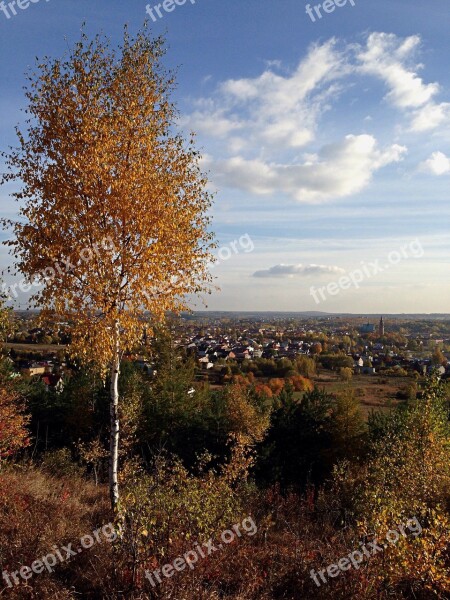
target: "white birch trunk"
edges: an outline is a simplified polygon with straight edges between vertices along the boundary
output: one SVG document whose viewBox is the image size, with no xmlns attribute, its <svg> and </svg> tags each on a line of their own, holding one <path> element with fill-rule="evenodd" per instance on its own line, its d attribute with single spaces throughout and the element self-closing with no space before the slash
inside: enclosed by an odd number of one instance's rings
<svg viewBox="0 0 450 600">
<path fill-rule="evenodd" d="M 119 390 L 118 386 L 120 367 L 120 350 L 119 327 L 116 322 L 114 332 L 114 355 L 111 367 L 110 402 L 110 451 L 109 474 L 109 485 L 111 505 L 114 511 L 117 507 L 119 499 L 118 476 L 119 432 L 119 415 L 118 411 L 119 397 Z"/>
</svg>

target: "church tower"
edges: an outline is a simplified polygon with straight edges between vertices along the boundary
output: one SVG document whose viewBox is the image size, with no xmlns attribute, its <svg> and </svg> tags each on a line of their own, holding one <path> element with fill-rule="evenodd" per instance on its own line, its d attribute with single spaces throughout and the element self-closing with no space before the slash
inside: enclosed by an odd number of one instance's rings
<svg viewBox="0 0 450 600">
<path fill-rule="evenodd" d="M 384 336 L 385 330 L 384 322 L 383 317 L 380 318 L 379 327 L 379 336 Z"/>
</svg>

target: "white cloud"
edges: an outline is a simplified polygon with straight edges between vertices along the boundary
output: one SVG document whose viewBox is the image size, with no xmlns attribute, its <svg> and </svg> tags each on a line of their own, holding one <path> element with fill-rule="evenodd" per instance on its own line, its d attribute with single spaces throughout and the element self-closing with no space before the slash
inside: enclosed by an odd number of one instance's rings
<svg viewBox="0 0 450 600">
<path fill-rule="evenodd" d="M 393 34 L 381 33 L 371 33 L 368 38 L 366 47 L 356 55 L 360 63 L 360 70 L 364 73 L 375 76 L 383 81 L 389 89 L 386 98 L 390 103 L 399 108 L 413 110 L 411 129 L 417 132 L 430 130 L 437 127 L 450 117 L 450 103 L 435 103 L 433 99 L 440 90 L 439 84 L 435 82 L 426 84 L 416 71 L 421 65 L 409 65 L 411 59 L 419 48 L 421 40 L 419 36 L 412 36 L 402 39 Z"/>
<path fill-rule="evenodd" d="M 419 167 L 421 171 L 433 174 L 439 176 L 450 173 L 450 159 L 443 153 L 439 151 L 436 151 L 425 161 Z"/>
<path fill-rule="evenodd" d="M 436 82 L 428 82 L 418 73 L 422 67 L 416 59 L 421 41 L 419 36 L 400 37 L 386 33 L 370 33 L 363 44 L 345 44 L 334 39 L 310 47 L 306 55 L 293 70 L 287 71 L 279 61 L 267 62 L 263 72 L 256 77 L 229 79 L 219 84 L 211 97 L 196 99 L 194 112 L 182 123 L 206 136 L 211 149 L 208 164 L 214 186 L 237 189 L 259 196 L 283 195 L 300 203 L 320 203 L 353 195 L 362 191 L 370 184 L 376 172 L 386 166 L 402 161 L 407 151 L 406 146 L 395 143 L 381 145 L 373 134 L 363 134 L 369 127 L 373 131 L 401 131 L 396 127 L 397 111 L 383 111 L 381 123 L 377 121 L 378 110 L 373 104 L 386 101 L 408 119 L 410 130 L 419 133 L 438 128 L 450 119 L 450 103 L 437 101 L 440 85 Z M 345 88 L 360 83 L 365 84 L 368 77 L 382 81 L 388 90 L 377 97 L 376 93 L 350 99 L 344 108 L 338 102 Z M 323 115 L 332 108 L 336 113 L 331 131 L 339 131 L 327 145 L 327 131 L 320 128 Z M 362 105 L 363 98 L 368 104 L 366 113 L 355 110 L 359 122 L 353 118 L 352 103 L 357 100 Z M 352 128 L 343 131 L 339 128 L 349 122 Z M 315 141 L 321 139 L 322 147 Z"/>
<path fill-rule="evenodd" d="M 450 103 L 442 103 L 438 104 L 431 102 L 413 113 L 413 118 L 411 126 L 412 131 L 417 132 L 422 132 L 435 129 L 446 121 L 450 119 Z"/>
<path fill-rule="evenodd" d="M 274 277 L 283 278 L 292 278 L 295 276 L 307 276 L 329 274 L 341 274 L 345 273 L 345 270 L 336 266 L 329 266 L 313 264 L 305 265 L 300 264 L 296 265 L 278 264 L 268 269 L 256 271 L 253 275 L 253 277 L 262 278 L 270 278 Z"/>
<path fill-rule="evenodd" d="M 370 181 L 374 172 L 387 165 L 402 160 L 407 148 L 397 145 L 393 145 L 382 151 L 377 148 L 377 143 L 374 137 L 369 135 L 349 135 L 341 142 L 324 147 L 318 156 L 311 155 L 302 163 L 279 164 L 265 162 L 259 159 L 247 160 L 238 156 L 218 162 L 212 167 L 215 180 L 224 185 L 241 189 L 259 195 L 267 195 L 279 192 L 284 193 L 299 202 L 314 203 L 322 202 L 335 198 L 347 196 L 361 191 Z"/>
<path fill-rule="evenodd" d="M 286 76 L 275 73 L 270 67 L 259 76 L 254 78 L 232 79 L 225 81 L 219 86 L 214 99 L 201 99 L 196 102 L 196 109 L 189 118 L 182 123 L 197 131 L 221 138 L 233 131 L 234 136 L 238 130 L 241 137 L 232 139 L 234 146 L 251 148 L 255 144 L 281 148 L 299 148 L 314 140 L 318 116 L 326 110 L 330 96 L 339 92 L 333 81 L 343 76 L 345 70 L 343 55 L 336 50 L 334 39 L 323 44 L 311 47 L 306 57 L 300 61 L 295 71 Z"/>
<path fill-rule="evenodd" d="M 187 118 L 181 119 L 181 125 L 186 126 L 198 133 L 210 135 L 213 133 L 217 138 L 223 138 L 236 131 L 242 129 L 243 125 L 236 116 L 227 117 L 225 108 L 215 107 L 212 102 L 201 101 L 202 109 L 194 112 Z"/>
<path fill-rule="evenodd" d="M 418 107 L 430 101 L 435 94 L 440 90 L 437 83 L 424 84 L 422 79 L 412 70 L 408 69 L 404 63 L 416 49 L 420 42 L 420 36 L 412 36 L 403 40 L 393 34 L 379 33 L 371 33 L 368 38 L 366 48 L 358 54 L 358 58 L 361 62 L 361 70 L 366 73 L 377 76 L 385 82 L 389 89 L 387 99 L 396 106 L 401 108 Z"/>
</svg>

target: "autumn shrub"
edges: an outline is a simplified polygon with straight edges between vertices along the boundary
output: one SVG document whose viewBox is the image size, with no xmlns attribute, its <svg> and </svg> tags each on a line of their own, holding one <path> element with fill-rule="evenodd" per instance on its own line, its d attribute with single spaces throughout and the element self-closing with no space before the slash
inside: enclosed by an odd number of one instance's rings
<svg viewBox="0 0 450 600">
<path fill-rule="evenodd" d="M 273 393 L 269 386 L 262 384 L 256 384 L 255 386 L 255 390 L 256 394 L 260 396 L 264 396 L 269 399 L 273 397 Z"/>
<path fill-rule="evenodd" d="M 269 387 L 272 391 L 274 395 L 278 395 L 284 387 L 285 383 L 284 379 L 276 378 L 271 378 L 273 379 L 269 379 L 268 384 Z"/>
<path fill-rule="evenodd" d="M 311 380 L 299 375 L 290 377 L 290 381 L 295 391 L 297 392 L 312 391 L 314 386 Z"/>
<path fill-rule="evenodd" d="M 95 487 L 78 476 L 54 477 L 32 467 L 9 467 L 0 473 L 0 571 L 14 572 L 55 551 L 55 546 L 59 548 L 71 542 L 75 548 L 84 535 L 91 534 L 94 529 L 108 523 L 111 517 L 108 510 L 106 491 Z M 5 597 L 15 600 L 58 600 L 79 597 L 74 591 L 81 593 L 89 587 L 95 591 L 97 584 L 97 576 L 93 563 L 101 551 L 106 561 L 111 548 L 108 543 L 83 552 L 69 561 L 58 565 L 53 573 L 34 574 L 30 580 L 10 589 L 1 579 L 0 588 L 5 586 Z"/>
<path fill-rule="evenodd" d="M 340 367 L 339 370 L 339 376 L 342 381 L 347 382 L 351 381 L 353 377 L 353 369 L 348 367 Z"/>
<path fill-rule="evenodd" d="M 341 471 L 335 471 L 332 497 L 339 514 L 348 516 L 344 523 L 354 529 L 354 543 L 361 539 L 385 539 L 388 531 L 395 530 L 409 519 L 417 518 L 423 531 L 416 537 L 400 537 L 397 544 L 387 544 L 385 551 L 372 558 L 364 574 L 380 598 L 397 597 L 447 599 L 450 595 L 450 513 L 450 435 L 447 406 L 442 384 L 433 379 L 428 382 L 422 399 L 396 410 L 389 416 L 371 420 L 372 448 L 365 466 L 347 464 Z"/>
<path fill-rule="evenodd" d="M 30 419 L 25 412 L 25 406 L 24 402 L 16 392 L 3 385 L 0 389 L 0 467 L 5 459 L 12 456 L 17 451 L 30 445 L 29 433 L 27 427 Z"/>
<path fill-rule="evenodd" d="M 151 473 L 145 473 L 138 468 L 125 484 L 118 525 L 123 530 L 117 550 L 116 562 L 121 565 L 120 584 L 131 591 L 141 590 L 145 584 L 144 573 L 146 569 L 151 570 L 190 550 L 195 543 L 203 543 L 239 522 L 246 516 L 244 503 L 247 472 L 252 459 L 241 439 L 236 439 L 233 444 L 230 461 L 219 470 L 209 468 L 211 457 L 205 454 L 199 461 L 197 474 L 190 473 L 176 457 L 161 456 L 156 459 Z"/>
<path fill-rule="evenodd" d="M 235 384 L 226 387 L 222 393 L 223 411 L 222 417 L 227 437 L 230 435 L 240 435 L 242 440 L 249 444 L 261 441 L 263 439 L 269 425 L 271 406 L 271 402 L 264 402 L 264 398 L 259 396 L 252 389 Z"/>
<path fill-rule="evenodd" d="M 72 454 L 68 448 L 60 448 L 62 449 L 53 450 L 45 453 L 42 459 L 42 469 L 51 475 L 58 477 L 68 477 L 76 475 L 82 476 L 83 470 L 77 463 L 73 461 Z"/>
</svg>

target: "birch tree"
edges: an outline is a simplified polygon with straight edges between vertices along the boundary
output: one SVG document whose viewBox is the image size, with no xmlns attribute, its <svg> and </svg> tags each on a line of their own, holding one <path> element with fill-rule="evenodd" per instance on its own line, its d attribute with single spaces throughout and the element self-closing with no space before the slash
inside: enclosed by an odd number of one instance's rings
<svg viewBox="0 0 450 600">
<path fill-rule="evenodd" d="M 210 279 L 207 268 L 213 243 L 208 214 L 212 199 L 206 188 L 207 180 L 201 171 L 193 134 L 187 139 L 175 131 L 177 115 L 176 108 L 170 98 L 174 85 L 174 75 L 163 68 L 164 43 L 161 38 L 152 40 L 145 28 L 133 38 L 125 29 L 123 42 L 117 48 L 99 36 L 91 39 L 83 32 L 79 42 L 61 59 L 44 58 L 29 77 L 26 89 L 28 119 L 23 131 L 18 127 L 18 147 L 11 149 L 6 157 L 9 169 L 3 181 L 18 180 L 20 185 L 14 196 L 20 203 L 19 220 L 7 223 L 15 233 L 9 244 L 14 252 L 16 267 L 33 287 L 32 304 L 42 309 L 42 319 L 56 316 L 70 325 L 72 353 L 83 361 L 95 362 L 110 378 L 110 496 L 113 509 L 118 506 L 119 391 L 118 384 L 122 355 L 141 340 L 144 319 L 150 314 L 155 321 L 164 319 L 165 312 L 186 310 L 188 297 L 210 290 Z"/>
</svg>

